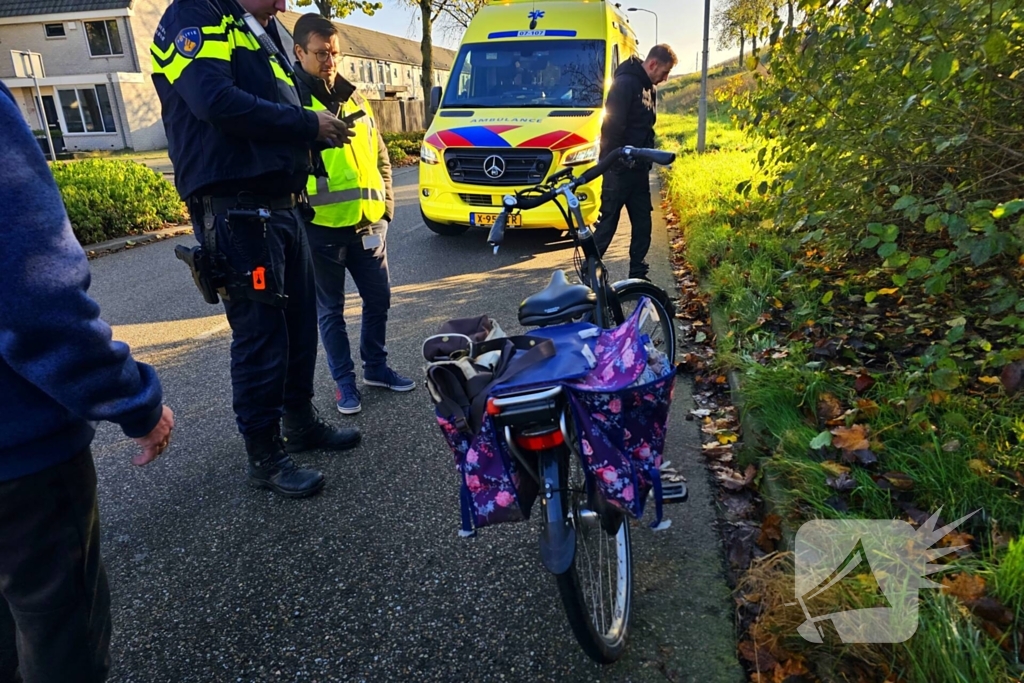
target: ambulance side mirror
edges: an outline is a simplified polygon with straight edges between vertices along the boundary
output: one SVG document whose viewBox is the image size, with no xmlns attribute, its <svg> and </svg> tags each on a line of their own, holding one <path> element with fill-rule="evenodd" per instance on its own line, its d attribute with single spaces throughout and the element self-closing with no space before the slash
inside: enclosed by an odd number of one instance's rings
<svg viewBox="0 0 1024 683">
<path fill-rule="evenodd" d="M 430 110 L 431 114 L 436 114 L 440 107 L 442 95 L 442 87 L 438 86 L 434 86 L 431 90 L 430 95 Z"/>
</svg>

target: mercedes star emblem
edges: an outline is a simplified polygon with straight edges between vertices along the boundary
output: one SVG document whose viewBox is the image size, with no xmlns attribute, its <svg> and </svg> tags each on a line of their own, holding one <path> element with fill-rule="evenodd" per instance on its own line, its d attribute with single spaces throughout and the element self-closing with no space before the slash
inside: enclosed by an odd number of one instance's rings
<svg viewBox="0 0 1024 683">
<path fill-rule="evenodd" d="M 497 155 L 493 155 L 486 158 L 483 165 L 484 171 L 489 178 L 494 179 L 499 179 L 506 173 L 506 164 L 503 158 Z"/>
</svg>

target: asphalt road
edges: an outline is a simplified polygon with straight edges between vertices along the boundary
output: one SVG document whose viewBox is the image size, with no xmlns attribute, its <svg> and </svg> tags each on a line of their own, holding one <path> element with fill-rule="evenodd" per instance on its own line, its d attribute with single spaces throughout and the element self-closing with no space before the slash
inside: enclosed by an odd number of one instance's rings
<svg viewBox="0 0 1024 683">
<path fill-rule="evenodd" d="M 735 657 L 732 612 L 708 484 L 700 458 L 696 423 L 683 419 L 692 405 L 687 382 L 681 377 L 670 425 L 667 456 L 689 478 L 691 501 L 666 508 L 673 527 L 657 534 L 640 525 L 634 533 L 634 624 L 627 656 L 614 666 L 600 667 L 584 657 L 568 628 L 553 579 L 540 566 L 534 522 L 483 529 L 475 539 L 460 539 L 457 476 L 423 388 L 403 395 L 365 387 L 361 415 L 343 418 L 333 410 L 333 385 L 321 350 L 316 403 L 334 422 L 358 425 L 364 432 L 364 445 L 346 455 L 304 454 L 299 461 L 323 469 L 329 484 L 319 497 L 290 502 L 244 485 L 245 455 L 231 412 L 227 326 L 220 306 L 205 305 L 172 250 L 192 238 L 181 237 L 93 260 L 93 293 L 118 338 L 130 343 L 137 357 L 157 366 L 177 421 L 172 448 L 157 462 L 143 469 L 130 466 L 133 444 L 111 425 L 102 425 L 93 447 L 99 474 L 103 553 L 113 589 L 113 683 L 256 681 L 740 681 L 744 677 Z M 571 268 L 571 250 L 556 232 L 511 232 L 500 254 L 493 256 L 481 231 L 453 239 L 432 235 L 419 220 L 415 168 L 396 177 L 399 209 L 388 239 L 394 291 L 388 341 L 393 365 L 407 375 L 422 378 L 421 341 L 447 319 L 488 313 L 514 334 L 516 305 L 527 295 L 542 288 L 555 267 Z M 670 285 L 666 235 L 660 226 L 652 252 L 654 280 Z M 609 254 L 612 275 L 625 276 L 626 228 Z M 350 333 L 358 336 L 358 299 L 353 300 Z"/>
</svg>

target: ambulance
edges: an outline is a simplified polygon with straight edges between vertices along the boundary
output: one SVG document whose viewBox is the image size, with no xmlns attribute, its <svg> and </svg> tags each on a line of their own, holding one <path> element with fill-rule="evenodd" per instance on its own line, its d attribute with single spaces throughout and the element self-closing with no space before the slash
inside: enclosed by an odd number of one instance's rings
<svg viewBox="0 0 1024 683">
<path fill-rule="evenodd" d="M 503 195 L 539 184 L 566 167 L 573 167 L 577 175 L 597 162 L 604 101 L 619 63 L 639 53 L 636 36 L 618 5 L 602 0 L 494 0 L 481 8 L 466 31 L 446 87 L 432 89 L 430 105 L 434 118 L 422 145 L 419 172 L 419 199 L 424 225 L 435 233 L 448 236 L 460 235 L 472 227 L 489 228 L 500 213 Z M 557 205 L 553 203 L 510 217 L 509 228 L 565 228 L 564 219 Z M 586 222 L 596 222 L 599 209 L 600 179 L 578 190 Z"/>
</svg>

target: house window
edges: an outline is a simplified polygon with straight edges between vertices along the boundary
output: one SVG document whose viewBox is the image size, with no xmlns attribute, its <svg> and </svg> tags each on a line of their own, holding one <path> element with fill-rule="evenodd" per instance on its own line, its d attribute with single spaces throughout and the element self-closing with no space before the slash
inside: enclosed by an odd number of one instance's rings
<svg viewBox="0 0 1024 683">
<path fill-rule="evenodd" d="M 44 25 L 45 36 L 48 38 L 62 38 L 66 37 L 65 28 L 63 23 L 52 23 Z"/>
<path fill-rule="evenodd" d="M 92 88 L 66 89 L 57 90 L 67 133 L 111 133 L 116 132 L 115 122 L 107 89 L 105 85 L 97 85 Z"/>
<path fill-rule="evenodd" d="M 354 76 L 356 72 L 356 67 L 354 62 L 350 63 L 350 71 Z"/>
<path fill-rule="evenodd" d="M 95 57 L 100 56 L 123 55 L 123 50 L 117 22 L 113 20 L 85 22 L 85 27 L 91 55 Z"/>
</svg>

